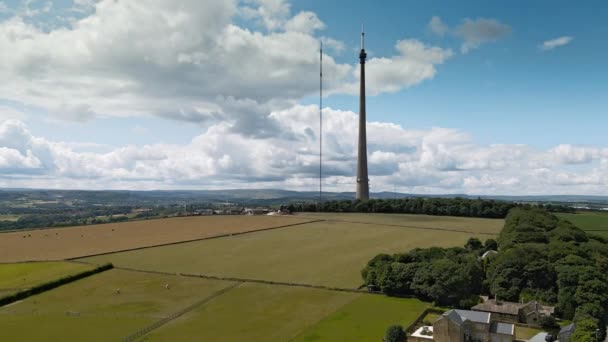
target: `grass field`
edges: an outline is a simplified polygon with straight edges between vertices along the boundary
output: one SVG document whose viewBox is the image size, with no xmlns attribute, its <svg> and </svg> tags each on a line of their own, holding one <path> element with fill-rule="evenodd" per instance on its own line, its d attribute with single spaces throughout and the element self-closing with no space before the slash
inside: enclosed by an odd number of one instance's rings
<svg viewBox="0 0 608 342">
<path fill-rule="evenodd" d="M 197 274 L 321 285 L 340 287 L 355 288 L 362 284 L 360 272 L 369 259 L 379 253 L 404 252 L 417 247 L 442 246 L 462 246 L 472 234 L 449 231 L 427 230 L 336 221 L 326 221 L 306 224 L 288 228 L 194 242 L 105 255 L 84 259 L 89 262 L 100 263 L 112 262 L 116 266 L 120 266 L 138 269 Z M 480 239 L 486 239 L 486 235 L 477 235 Z"/>
<path fill-rule="evenodd" d="M 360 270 L 375 254 L 402 252 L 418 247 L 443 246 L 462 246 L 472 235 L 484 240 L 498 233 L 504 220 L 496 220 L 410 215 L 366 214 L 311 214 L 290 217 L 244 216 L 193 217 L 131 222 L 0 234 L 0 261 L 16 260 L 67 258 L 248 231 L 250 233 L 87 257 L 81 260 L 96 263 L 112 262 L 115 266 L 173 273 L 184 273 L 353 288 L 362 284 Z M 80 340 L 95 341 L 120 340 L 153 323 L 215 294 L 219 295 L 143 337 L 144 341 L 202 340 L 217 341 L 380 341 L 388 325 L 396 323 L 408 326 L 429 304 L 416 300 L 302 287 L 243 282 L 223 293 L 219 292 L 238 283 L 113 269 L 0 308 L 1 335 L 8 340 Z M 0 265 L 0 295 L 8 289 L 19 287 L 24 278 L 33 282 L 71 273 L 70 267 L 89 267 L 85 265 L 63 262 L 47 262 L 12 265 Z M 304 224 L 272 230 L 257 231 L 266 228 L 295 224 Z"/>
<path fill-rule="evenodd" d="M 500 219 L 469 218 L 463 217 L 439 216 L 420 215 L 398 214 L 377 214 L 355 213 L 304 213 L 297 216 L 313 219 L 336 220 L 334 221 L 368 223 L 375 226 L 384 225 L 410 227 L 428 229 L 438 229 L 463 231 L 475 233 L 499 234 L 504 225 L 504 220 Z"/>
<path fill-rule="evenodd" d="M 430 304 L 414 299 L 393 298 L 384 296 L 363 295 L 338 310 L 323 320 L 299 334 L 294 340 L 303 342 L 316 341 L 380 341 L 389 325 L 396 324 L 406 326 L 412 323 Z"/>
<path fill-rule="evenodd" d="M 0 233 L 0 262 L 12 262 L 42 260 L 60 260 L 96 254 L 196 239 L 281 226 L 309 221 L 305 218 L 283 216 L 279 217 L 263 216 L 239 216 L 182 217 L 166 219 L 137 221 L 96 225 Z"/>
<path fill-rule="evenodd" d="M 116 270 L 111 270 L 99 274 L 26 299 L 8 306 L 0 308 L 0 323 L 3 339 L 14 341 L 36 341 L 57 340 L 98 341 L 119 340 L 134 332 L 215 292 L 232 284 L 227 282 L 172 276 L 166 276 Z M 169 291 L 164 287 L 167 283 L 171 285 Z M 116 289 L 120 289 L 120 294 L 116 294 Z"/>
<path fill-rule="evenodd" d="M 515 328 L 515 338 L 519 340 L 527 340 L 531 338 L 544 330 L 540 329 L 521 326 L 516 325 Z"/>
<path fill-rule="evenodd" d="M 579 212 L 575 214 L 557 213 L 556 215 L 561 218 L 566 219 L 573 223 L 573 224 L 589 233 L 599 235 L 608 238 L 608 212 Z"/>
<path fill-rule="evenodd" d="M 346 293 L 314 289 L 246 283 L 234 288 L 203 306 L 154 331 L 145 337 L 143 341 L 172 341 L 191 340 L 210 341 L 289 341 L 303 330 L 328 316 L 344 305 L 361 296 L 371 296 L 352 293 Z"/>
<path fill-rule="evenodd" d="M 0 297 L 17 292 L 20 290 L 26 289 L 36 285 L 91 269 L 94 266 L 67 262 L 38 262 L 34 263 L 0 264 Z"/>
</svg>

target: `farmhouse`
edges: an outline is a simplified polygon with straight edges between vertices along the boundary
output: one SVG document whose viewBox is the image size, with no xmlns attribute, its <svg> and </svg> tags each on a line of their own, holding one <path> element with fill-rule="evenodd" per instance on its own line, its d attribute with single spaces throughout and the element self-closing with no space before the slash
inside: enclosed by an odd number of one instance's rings
<svg viewBox="0 0 608 342">
<path fill-rule="evenodd" d="M 512 342 L 514 339 L 514 325 L 512 324 L 493 321 L 491 313 L 463 310 L 451 310 L 446 312 L 433 323 L 433 340 L 437 342 L 462 342 L 472 340 L 486 342 Z"/>
<path fill-rule="evenodd" d="M 471 308 L 472 310 L 490 313 L 492 314 L 494 319 L 500 321 L 516 323 L 521 323 L 534 325 L 538 325 L 542 316 L 548 316 L 552 315 L 554 311 L 554 307 L 544 306 L 536 301 L 531 301 L 527 303 L 504 302 L 493 299 L 488 299 L 483 302 Z"/>
</svg>

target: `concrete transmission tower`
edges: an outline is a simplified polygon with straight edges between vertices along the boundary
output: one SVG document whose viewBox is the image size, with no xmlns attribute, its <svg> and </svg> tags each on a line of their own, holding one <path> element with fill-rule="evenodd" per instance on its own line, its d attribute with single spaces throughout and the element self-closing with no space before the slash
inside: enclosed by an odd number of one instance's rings
<svg viewBox="0 0 608 342">
<path fill-rule="evenodd" d="M 365 87 L 365 63 L 367 55 L 364 46 L 364 31 L 362 26 L 361 39 L 361 50 L 359 55 L 360 63 L 360 84 L 359 119 L 358 152 L 357 175 L 356 199 L 361 200 L 369 200 L 369 181 L 368 176 L 367 153 L 366 122 L 366 110 Z"/>
</svg>

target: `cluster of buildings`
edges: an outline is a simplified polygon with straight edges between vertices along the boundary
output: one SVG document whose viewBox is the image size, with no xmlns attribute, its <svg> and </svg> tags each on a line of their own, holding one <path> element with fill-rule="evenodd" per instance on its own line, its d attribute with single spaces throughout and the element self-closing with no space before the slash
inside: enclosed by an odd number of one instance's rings
<svg viewBox="0 0 608 342">
<path fill-rule="evenodd" d="M 408 341 L 419 342 L 509 342 L 516 341 L 515 330 L 516 324 L 527 326 L 538 327 L 542 316 L 549 316 L 553 314 L 555 308 L 542 305 L 535 301 L 524 303 L 501 302 L 491 299 L 484 298 L 484 302 L 473 307 L 469 310 L 450 310 L 444 313 L 435 320 L 431 326 L 422 326 L 408 337 Z M 570 342 L 571 336 L 575 329 L 575 325 L 571 324 L 562 328 L 556 337 L 543 331 L 532 338 L 528 342 L 545 342 L 549 341 Z"/>
<path fill-rule="evenodd" d="M 287 208 L 282 206 L 279 210 L 262 207 L 249 208 L 243 207 L 229 207 L 221 209 L 198 209 L 188 212 L 187 216 L 198 216 L 221 215 L 279 215 L 292 214 Z"/>
</svg>

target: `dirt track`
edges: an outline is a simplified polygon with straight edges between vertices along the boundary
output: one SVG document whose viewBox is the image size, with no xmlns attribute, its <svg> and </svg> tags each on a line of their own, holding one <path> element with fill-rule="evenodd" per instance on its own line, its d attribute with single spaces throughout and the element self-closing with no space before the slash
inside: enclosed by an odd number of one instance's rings
<svg viewBox="0 0 608 342">
<path fill-rule="evenodd" d="M 0 262 L 14 262 L 44 260 L 60 260 L 95 254 L 111 252 L 205 238 L 214 236 L 258 230 L 311 221 L 310 219 L 284 216 L 279 217 L 265 216 L 210 216 L 206 217 L 187 217 L 85 226 L 24 231 L 18 232 L 0 233 Z"/>
</svg>

